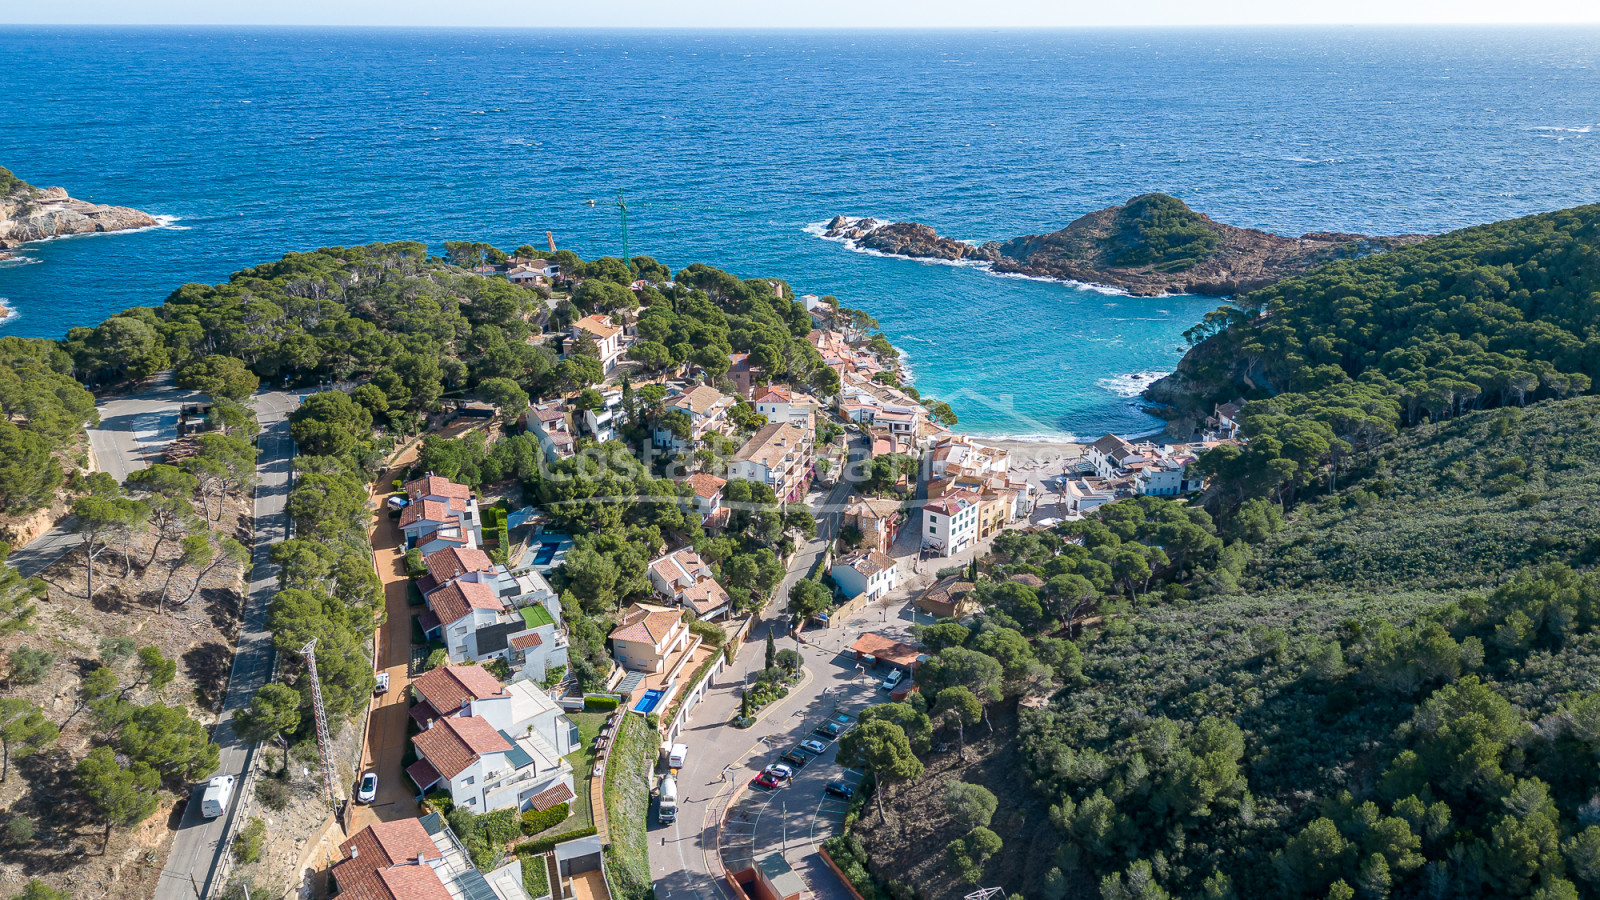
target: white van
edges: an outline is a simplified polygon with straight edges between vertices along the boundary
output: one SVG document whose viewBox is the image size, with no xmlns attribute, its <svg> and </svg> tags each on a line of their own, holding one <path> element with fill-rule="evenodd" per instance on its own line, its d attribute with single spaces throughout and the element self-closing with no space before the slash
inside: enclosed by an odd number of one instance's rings
<svg viewBox="0 0 1600 900">
<path fill-rule="evenodd" d="M 205 787 L 201 802 L 201 813 L 204 818 L 209 819 L 216 818 L 224 814 L 228 806 L 235 783 L 235 776 L 226 775 L 212 778 Z"/>
<path fill-rule="evenodd" d="M 669 755 L 668 764 L 670 769 L 680 769 L 685 765 L 688 750 L 686 744 L 680 743 L 672 745 Z"/>
<path fill-rule="evenodd" d="M 676 779 L 669 773 L 662 781 L 660 787 L 658 809 L 658 821 L 662 824 L 669 824 L 675 821 L 678 806 L 677 799 L 677 788 Z"/>
</svg>

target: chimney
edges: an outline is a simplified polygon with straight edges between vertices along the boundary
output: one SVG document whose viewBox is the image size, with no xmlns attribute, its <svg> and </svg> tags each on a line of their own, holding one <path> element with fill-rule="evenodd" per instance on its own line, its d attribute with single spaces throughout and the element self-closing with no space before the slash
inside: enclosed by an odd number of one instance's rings
<svg viewBox="0 0 1600 900">
<path fill-rule="evenodd" d="M 355 845 L 351 845 L 349 849 L 350 858 L 353 859 L 359 857 L 359 847 Z"/>
</svg>

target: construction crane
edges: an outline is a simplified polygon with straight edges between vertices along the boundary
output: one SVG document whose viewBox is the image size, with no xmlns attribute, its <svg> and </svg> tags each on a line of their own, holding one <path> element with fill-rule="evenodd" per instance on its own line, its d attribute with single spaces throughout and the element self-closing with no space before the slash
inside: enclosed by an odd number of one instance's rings
<svg viewBox="0 0 1600 900">
<path fill-rule="evenodd" d="M 311 685 L 317 743 L 322 770 L 324 786 L 330 807 L 336 809 L 337 805 L 336 787 L 331 752 L 331 739 L 322 691 L 314 655 L 317 639 L 313 638 L 300 651 L 306 663 Z"/>
</svg>

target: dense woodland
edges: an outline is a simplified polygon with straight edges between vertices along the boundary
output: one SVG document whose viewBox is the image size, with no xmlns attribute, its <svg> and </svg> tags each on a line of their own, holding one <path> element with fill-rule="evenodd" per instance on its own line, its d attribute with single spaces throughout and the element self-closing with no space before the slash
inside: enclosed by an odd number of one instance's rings
<svg viewBox="0 0 1600 900">
<path fill-rule="evenodd" d="M 1600 674 L 1600 541 L 1595 530 L 1600 400 L 1586 395 L 1600 366 L 1600 207 L 1587 207 L 1459 231 L 1394 253 L 1329 266 L 1248 296 L 1198 327 L 1178 379 L 1189 416 L 1242 395 L 1248 447 L 1207 453 L 1212 489 L 1189 505 L 1147 498 L 1119 502 L 1046 533 L 1002 537 L 976 576 L 987 610 L 974 621 L 920 627 L 931 656 L 908 703 L 878 707 L 845 751 L 877 775 L 877 797 L 860 809 L 852 834 L 829 845 L 858 886 L 888 896 L 952 897 L 993 882 L 1027 898 L 1301 897 L 1314 898 L 1600 897 Z M 928 791 L 916 789 L 927 766 L 949 769 L 949 754 L 960 754 L 935 828 L 922 824 Z M 985 721 L 997 716 L 1014 729 L 1022 770 L 999 768 Z"/>
</svg>

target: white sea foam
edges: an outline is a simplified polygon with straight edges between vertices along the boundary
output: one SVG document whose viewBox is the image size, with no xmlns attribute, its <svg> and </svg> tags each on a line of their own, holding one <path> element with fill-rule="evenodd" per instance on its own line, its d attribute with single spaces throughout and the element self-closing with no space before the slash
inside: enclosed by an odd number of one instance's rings
<svg viewBox="0 0 1600 900">
<path fill-rule="evenodd" d="M 963 431 L 976 441 L 983 442 L 1025 442 L 1059 444 L 1078 444 L 1085 443 L 1081 437 L 1069 432 L 1033 433 L 991 433 L 958 426 L 956 427 Z"/>
<path fill-rule="evenodd" d="M 1559 132 L 1584 134 L 1591 133 L 1594 125 L 1583 125 L 1581 126 L 1530 126 L 1527 130 L 1538 132 Z"/>
<path fill-rule="evenodd" d="M 1156 380 L 1169 374 L 1169 372 L 1146 371 L 1119 375 L 1098 379 L 1095 384 L 1101 388 L 1119 396 L 1127 398 L 1137 397 Z"/>
<path fill-rule="evenodd" d="M 157 225 L 107 231 L 91 232 L 52 236 L 27 243 L 39 243 L 109 235 L 118 235 L 160 230 L 190 230 L 190 226 L 181 226 L 174 224 L 182 220 L 181 217 L 166 215 L 153 215 Z"/>
<path fill-rule="evenodd" d="M 870 248 L 861 247 L 857 241 L 848 237 L 827 235 L 827 222 L 804 225 L 802 231 L 822 239 L 841 244 L 851 251 L 874 257 L 909 261 L 928 264 L 977 269 L 997 277 L 1054 284 L 1063 284 L 1111 296 L 1129 296 L 1128 292 L 1121 288 L 1075 280 L 1032 275 L 1023 273 L 994 271 L 992 262 L 984 260 L 948 260 L 912 257 L 886 253 Z M 847 221 L 859 221 L 846 216 Z M 962 242 L 975 246 L 972 242 Z"/>
</svg>

